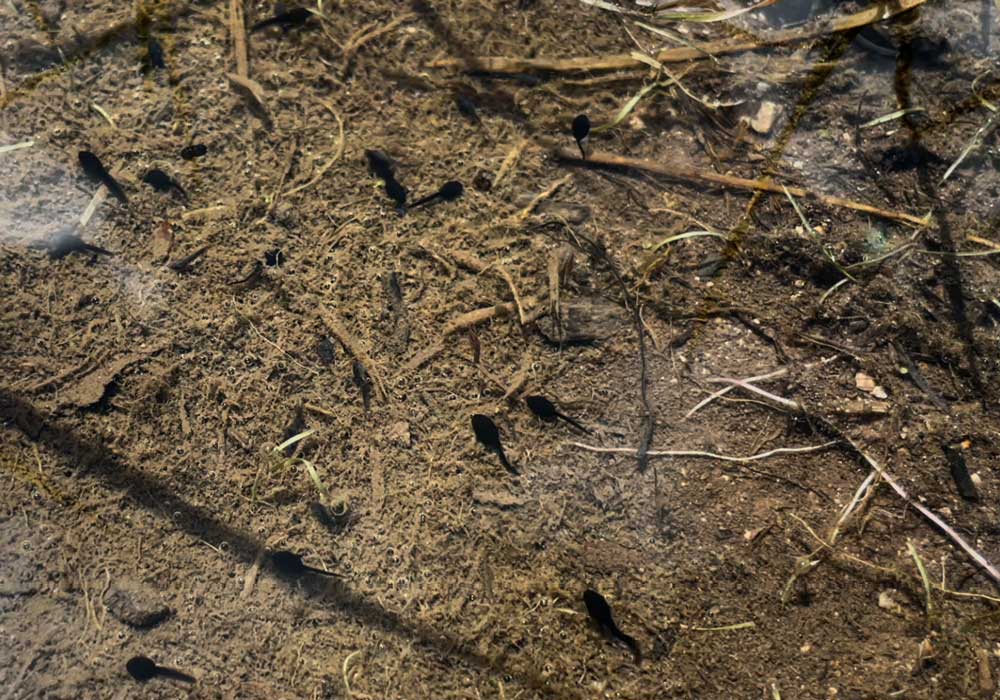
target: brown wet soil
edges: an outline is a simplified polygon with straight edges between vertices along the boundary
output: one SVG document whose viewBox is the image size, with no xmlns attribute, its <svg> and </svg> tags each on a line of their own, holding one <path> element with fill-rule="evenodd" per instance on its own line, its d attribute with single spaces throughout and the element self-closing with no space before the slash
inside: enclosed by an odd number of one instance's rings
<svg viewBox="0 0 1000 700">
<path fill-rule="evenodd" d="M 638 173 L 584 168 L 553 157 L 552 147 L 574 147 L 568 125 L 582 111 L 600 126 L 656 74 L 638 70 L 487 76 L 434 66 L 449 58 L 603 56 L 637 49 L 616 15 L 573 2 L 327 3 L 310 28 L 249 35 L 249 77 L 259 83 L 262 106 L 226 79 L 235 69 L 228 2 L 169 3 L 138 9 L 104 1 L 0 2 L 0 145 L 34 141 L 31 147 L 0 153 L 0 468 L 0 698 L 985 698 L 994 695 L 1000 645 L 995 586 L 985 572 L 883 483 L 840 530 L 832 551 L 812 536 L 827 537 L 869 471 L 849 438 L 993 563 L 1000 559 L 998 366 L 1000 270 L 988 252 L 996 239 L 997 149 L 992 131 L 942 185 L 943 174 L 989 119 L 1000 92 L 992 67 L 997 23 L 978 1 L 933 2 L 877 28 L 669 67 L 693 96 L 726 105 L 711 109 L 671 87 L 650 93 L 618 127 L 590 135 L 589 149 L 743 178 L 764 178 L 917 216 L 932 212 L 933 224 L 920 228 L 799 197 L 810 232 L 784 197 Z M 77 151 L 93 150 L 125 187 L 130 206 L 105 198 L 79 235 L 117 255 L 50 258 L 31 244 L 78 222 L 98 187 L 81 175 Z M 363 161 L 368 148 L 385 151 L 414 199 L 455 178 L 466 184 L 463 198 L 399 215 Z M 644 433 L 643 374 L 653 421 L 651 448 L 747 456 L 778 448 L 836 445 L 742 464 L 715 459 L 653 457 L 643 471 L 630 453 L 592 452 L 573 444 L 636 450 Z M 724 24 L 685 25 L 687 42 L 759 34 L 796 19 L 789 0 Z M 588 623 L 582 592 L 597 589 L 644 651 L 642 664 Z M 688 413 L 720 385 L 711 378 L 757 376 L 783 368 L 788 373 L 759 385 L 801 409 L 738 390 Z M 139 654 L 198 678 L 193 687 L 160 677 L 140 686 L 127 675 L 124 662 Z M 541 392 L 594 431 L 591 436 L 532 417 L 522 397 Z M 517 477 L 474 441 L 469 420 L 476 412 L 494 418 Z M 269 551 L 290 550 L 339 577 L 289 577 L 270 564 Z M 974 477 L 979 501 L 962 499 L 948 467 L 957 453 Z M 190 199 L 155 191 L 141 179 L 154 166 L 177 178 Z M 162 43 L 167 69 L 142 72 L 147 35 Z M 746 123 L 767 100 L 779 110 L 762 134 Z M 841 16 L 864 8 L 864 3 L 815 3 L 815 12 Z M 707 228 L 730 237 L 691 237 L 657 248 L 665 237 Z M 863 124 L 906 106 L 924 109 L 877 126 Z M 183 161 L 178 154 L 191 142 L 208 145 L 204 158 Z M 277 459 L 272 449 L 304 430 L 314 431 Z M 932 579 L 931 609 L 909 544 Z M 661 40 L 626 23 L 644 51 Z M 246 4 L 248 26 L 275 8 Z M 206 246 L 206 252 L 179 271 L 169 265 Z M 557 318 L 549 282 L 562 269 Z M 458 94 L 477 108 L 478 123 L 459 109 Z"/>
</svg>

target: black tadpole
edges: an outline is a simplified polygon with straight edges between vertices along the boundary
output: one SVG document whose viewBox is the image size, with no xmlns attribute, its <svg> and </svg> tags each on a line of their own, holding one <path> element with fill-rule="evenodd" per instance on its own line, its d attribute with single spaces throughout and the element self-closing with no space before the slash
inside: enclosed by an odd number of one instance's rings
<svg viewBox="0 0 1000 700">
<path fill-rule="evenodd" d="M 456 93 L 455 98 L 456 104 L 459 112 L 465 116 L 471 121 L 477 124 L 481 124 L 480 118 L 477 112 L 477 108 L 475 103 L 469 96 L 462 93 Z"/>
<path fill-rule="evenodd" d="M 590 434 L 591 431 L 572 418 L 558 411 L 555 405 L 548 399 L 539 395 L 533 395 L 525 397 L 525 401 L 528 407 L 536 416 L 545 421 L 552 422 L 560 418 L 585 433 Z"/>
<path fill-rule="evenodd" d="M 173 190 L 180 194 L 183 199 L 187 200 L 186 192 L 176 180 L 165 172 L 155 168 L 148 171 L 143 178 L 143 182 L 150 185 L 156 190 L 160 192 L 166 192 Z"/>
<path fill-rule="evenodd" d="M 591 126 L 589 118 L 584 114 L 580 114 L 572 121 L 572 133 L 580 149 L 583 159 L 586 159 L 586 153 L 582 142 L 587 138 L 590 132 Z"/>
<path fill-rule="evenodd" d="M 394 163 L 391 158 L 381 151 L 374 149 L 366 149 L 365 154 L 369 172 L 384 181 L 386 193 L 396 204 L 398 211 L 401 215 L 405 214 L 406 208 L 407 190 L 396 178 L 394 172 Z"/>
<path fill-rule="evenodd" d="M 78 156 L 79 162 L 86 175 L 92 180 L 100 182 L 105 185 L 108 189 L 122 204 L 128 204 L 127 198 L 124 191 L 114 177 L 110 175 L 98 157 L 93 153 L 89 151 L 79 151 Z"/>
<path fill-rule="evenodd" d="M 198 248 L 191 253 L 184 257 L 168 264 L 169 268 L 177 272 L 186 272 L 196 260 L 206 253 L 210 246 L 205 245 Z"/>
<path fill-rule="evenodd" d="M 33 243 L 29 246 L 33 248 L 43 248 L 47 250 L 50 259 L 60 259 L 74 252 L 99 254 L 100 255 L 114 255 L 114 253 L 103 248 L 88 243 L 74 233 L 71 227 L 60 231 L 47 240 Z"/>
<path fill-rule="evenodd" d="M 338 577 L 338 574 L 309 566 L 303 563 L 302 556 L 290 551 L 280 550 L 272 552 L 271 557 L 273 563 L 277 571 L 284 575 L 292 577 L 300 577 L 308 573 L 331 577 Z"/>
<path fill-rule="evenodd" d="M 620 630 L 614 620 L 610 606 L 602 595 L 591 589 L 587 589 L 582 596 L 589 615 L 602 631 L 622 641 L 633 653 L 635 664 L 641 664 L 641 652 L 638 644 L 635 639 Z"/>
<path fill-rule="evenodd" d="M 395 178 L 391 176 L 385 179 L 385 186 L 387 195 L 394 201 L 400 214 L 405 213 L 406 208 L 407 190 Z"/>
<path fill-rule="evenodd" d="M 150 658 L 143 656 L 135 656 L 128 660 L 126 664 L 126 669 L 130 676 L 136 680 L 142 682 L 147 681 L 157 676 L 173 679 L 188 683 L 193 683 L 197 680 L 192 676 L 174 669 L 163 667 L 158 665 Z"/>
<path fill-rule="evenodd" d="M 498 429 L 495 423 L 487 416 L 479 414 L 474 414 L 471 418 L 472 427 L 477 440 L 483 445 L 492 451 L 496 453 L 505 469 L 512 474 L 516 475 L 518 472 L 514 466 L 508 461 L 502 446 Z"/>
<path fill-rule="evenodd" d="M 410 205 L 411 209 L 430 203 L 437 200 L 449 201 L 453 201 L 461 197 L 464 192 L 464 187 L 460 181 L 448 181 L 436 192 L 420 199 Z"/>
<path fill-rule="evenodd" d="M 166 69 L 163 49 L 160 43 L 154 37 L 150 36 L 147 42 L 147 53 L 143 60 L 143 70 L 148 71 L 154 69 Z"/>
<path fill-rule="evenodd" d="M 380 178 L 385 180 L 394 178 L 394 173 L 393 162 L 391 158 L 381 151 L 374 149 L 366 149 L 365 154 L 370 172 Z"/>
<path fill-rule="evenodd" d="M 297 27 L 303 26 L 314 14 L 308 9 L 300 7 L 276 15 L 272 17 L 258 22 L 251 27 L 250 34 L 254 33 L 271 26 L 278 26 L 285 32 Z"/>
<path fill-rule="evenodd" d="M 180 151 L 181 158 L 185 160 L 190 160 L 201 157 L 207 154 L 208 148 L 203 144 L 192 144 L 185 147 Z"/>
</svg>

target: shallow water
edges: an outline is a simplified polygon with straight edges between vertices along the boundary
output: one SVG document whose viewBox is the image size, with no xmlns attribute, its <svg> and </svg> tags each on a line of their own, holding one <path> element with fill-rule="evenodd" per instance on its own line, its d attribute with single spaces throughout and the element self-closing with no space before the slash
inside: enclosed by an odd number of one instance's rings
<svg viewBox="0 0 1000 700">
<path fill-rule="evenodd" d="M 563 697 L 829 698 L 986 696 L 999 670 L 990 567 L 1000 556 L 996 445 L 1000 278 L 996 264 L 995 7 L 976 1 L 930 3 L 890 20 L 832 32 L 864 3 L 783 1 L 717 23 L 663 22 L 673 40 L 640 26 L 655 20 L 572 2 L 324 3 L 306 28 L 249 33 L 247 80 L 240 80 L 232 12 L 249 28 L 278 8 L 220 2 L 139 4 L 0 1 L 0 410 L 4 488 L 0 507 L 0 684 L 12 698 L 176 697 L 182 687 L 160 677 L 139 685 L 126 674 L 126 660 L 139 655 L 196 677 L 192 698 Z M 617 69 L 465 71 L 447 61 L 625 56 L 639 49 L 646 58 Z M 401 214 L 366 165 L 365 150 L 383 150 L 411 202 L 457 179 L 462 195 Z M 872 458 L 986 560 L 977 562 L 883 482 L 853 510 L 871 466 Z M 30 245 L 67 229 L 116 255 L 52 258 Z M 599 591 L 643 658 L 588 621 L 583 591 Z M 128 193 L 126 208 L 80 171 L 78 151 L 92 150 Z M 709 41 L 769 43 L 684 62 L 659 52 Z M 473 438 L 471 415 L 491 416 L 516 475 Z M 593 433 L 533 416 L 523 397 L 541 393 Z M 578 162 L 570 125 L 583 112 L 594 126 L 584 145 L 592 168 Z M 968 468 L 980 500 L 960 497 L 951 469 L 956 453 Z M 189 199 L 142 182 L 153 167 L 177 179 Z M 165 69 L 145 68 L 151 37 L 162 47 Z M 276 566 L 273 552 L 293 552 L 310 570 Z M 651 424 L 649 467 L 635 458 Z M 134 622 L 164 607 L 171 612 L 148 628 Z M 642 99 L 612 128 L 605 128 L 640 91 Z M 711 398 L 736 378 L 765 377 Z M 180 150 L 206 144 L 205 157 L 185 160 Z M 169 266 L 205 248 L 181 270 Z"/>
</svg>

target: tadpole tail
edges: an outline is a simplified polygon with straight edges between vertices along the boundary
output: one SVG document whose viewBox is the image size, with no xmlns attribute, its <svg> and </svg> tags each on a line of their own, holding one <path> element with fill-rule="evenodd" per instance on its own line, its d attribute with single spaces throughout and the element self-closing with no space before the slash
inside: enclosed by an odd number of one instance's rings
<svg viewBox="0 0 1000 700">
<path fill-rule="evenodd" d="M 114 196 L 123 204 L 128 204 L 127 196 L 117 181 L 109 173 L 104 173 L 101 178 L 101 180 L 111 193 Z"/>
<path fill-rule="evenodd" d="M 311 573 L 332 578 L 342 578 L 339 574 L 309 566 L 304 566 L 305 570 Z"/>
<path fill-rule="evenodd" d="M 577 140 L 577 143 L 580 150 L 582 159 L 586 161 L 587 157 L 583 144 L 582 140 Z"/>
<path fill-rule="evenodd" d="M 174 679 L 183 682 L 192 684 L 196 682 L 196 679 L 192 676 L 175 669 L 156 666 L 156 672 L 158 676 Z"/>
<path fill-rule="evenodd" d="M 589 435 L 593 432 L 584 426 L 580 423 L 574 419 L 564 414 L 556 412 L 556 416 L 559 418 L 567 422 L 578 429 L 584 433 Z"/>
<path fill-rule="evenodd" d="M 278 17 L 273 17 L 268 19 L 264 20 L 258 22 L 252 26 L 249 33 L 253 34 L 268 27 L 279 23 Z"/>
<path fill-rule="evenodd" d="M 622 637 L 622 641 L 632 650 L 634 661 L 637 666 L 642 664 L 642 655 L 641 650 L 636 640 L 631 636 L 623 634 Z"/>
<path fill-rule="evenodd" d="M 509 461 L 505 454 L 503 448 L 498 446 L 496 451 L 501 463 L 508 472 L 514 475 L 518 475 L 518 471 Z"/>
<path fill-rule="evenodd" d="M 433 193 L 435 194 L 428 195 L 410 204 L 409 207 L 411 209 L 424 205 L 433 201 L 439 197 L 439 193 Z"/>
<path fill-rule="evenodd" d="M 616 625 L 612 624 L 609 631 L 622 642 L 632 651 L 635 664 L 640 665 L 642 660 L 642 656 L 640 648 L 637 641 L 631 636 L 621 631 Z"/>
<path fill-rule="evenodd" d="M 105 255 L 112 256 L 116 253 L 113 252 L 95 245 L 84 243 L 82 247 L 87 251 L 92 253 Z"/>
</svg>

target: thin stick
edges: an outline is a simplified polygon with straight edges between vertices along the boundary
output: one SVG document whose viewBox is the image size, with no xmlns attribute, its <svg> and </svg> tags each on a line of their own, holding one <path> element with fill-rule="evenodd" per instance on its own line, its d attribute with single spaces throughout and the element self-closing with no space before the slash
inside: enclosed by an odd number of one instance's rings
<svg viewBox="0 0 1000 700">
<path fill-rule="evenodd" d="M 912 575 L 900 570 L 882 566 L 868 561 L 844 551 L 840 551 L 834 548 L 831 543 L 824 541 L 802 518 L 790 512 L 791 517 L 799 522 L 814 539 L 820 543 L 820 548 L 829 550 L 831 554 L 883 573 L 895 576 Z M 971 598 L 989 601 L 993 603 L 1000 603 L 1000 598 L 986 594 L 957 591 L 948 588 L 943 584 L 930 582 L 932 587 L 949 596 Z"/>
<path fill-rule="evenodd" d="M 428 362 L 445 350 L 445 346 L 442 342 L 438 342 L 433 345 L 419 352 L 405 365 L 399 371 L 394 378 L 405 377 Z"/>
<path fill-rule="evenodd" d="M 318 373 L 314 367 L 311 367 L 300 362 L 293 356 L 276 343 L 265 336 L 253 323 L 247 316 L 237 311 L 236 313 L 246 322 L 257 335 L 262 340 L 287 358 L 293 363 L 302 369 L 314 375 Z"/>
<path fill-rule="evenodd" d="M 939 181 L 938 185 L 943 184 L 970 154 L 976 150 L 980 145 L 985 136 L 997 126 L 1000 121 L 1000 111 L 995 111 L 981 128 L 976 131 L 972 138 L 957 158 L 950 166 Z"/>
<path fill-rule="evenodd" d="M 106 120 L 109 125 L 114 129 L 118 128 L 113 119 L 110 115 L 106 110 L 96 103 L 91 103 L 91 107 L 102 117 Z"/>
<path fill-rule="evenodd" d="M 851 446 L 896 492 L 905 502 L 916 509 L 948 536 L 980 566 L 986 571 L 996 584 L 1000 584 L 1000 573 L 993 564 L 974 548 L 953 529 L 938 516 L 915 499 L 911 498 L 904 488 L 886 471 L 856 444 L 850 438 L 844 437 Z"/>
<path fill-rule="evenodd" d="M 32 147 L 35 143 L 34 139 L 22 142 L 1 146 L 0 147 L 0 155 L 14 151 Z"/>
<path fill-rule="evenodd" d="M 514 227 L 520 226 L 533 212 L 539 203 L 549 198 L 561 187 L 566 184 L 571 180 L 571 176 L 567 175 L 551 184 L 548 188 L 537 195 L 517 214 L 509 218 L 504 224 Z"/>
<path fill-rule="evenodd" d="M 261 85 L 253 79 L 234 73 L 227 73 L 226 77 L 232 85 L 245 95 L 252 99 L 257 106 L 267 114 L 267 107 L 264 101 L 264 91 Z"/>
<path fill-rule="evenodd" d="M 708 397 L 700 402 L 684 416 L 688 418 L 705 405 L 733 390 L 736 386 L 730 385 L 712 394 Z M 783 368 L 766 374 L 745 379 L 744 382 L 753 382 L 766 380 L 786 375 L 788 369 Z"/>
<path fill-rule="evenodd" d="M 718 627 L 705 627 L 687 626 L 681 625 L 682 629 L 705 632 L 729 631 L 754 628 L 756 626 L 754 621 L 750 621 L 746 622 Z"/>
<path fill-rule="evenodd" d="M 372 378 L 380 397 L 385 400 L 387 395 L 381 375 L 374 362 L 368 354 L 347 330 L 340 321 L 332 313 L 319 310 L 323 308 L 317 304 L 315 307 L 320 318 L 323 323 L 331 333 L 354 358 L 361 363 Z"/>
<path fill-rule="evenodd" d="M 411 13 L 398 16 L 383 26 L 367 32 L 363 29 L 354 35 L 345 42 L 343 54 L 344 68 L 345 74 L 355 54 L 367 43 L 393 30 L 401 24 L 415 19 L 416 15 Z"/>
<path fill-rule="evenodd" d="M 710 383 L 727 383 L 734 387 L 738 387 L 757 394 L 769 399 L 779 404 L 787 407 L 793 410 L 797 410 L 801 407 L 797 402 L 775 395 L 752 384 L 745 380 L 720 377 L 704 380 Z"/>
<path fill-rule="evenodd" d="M 499 315 L 510 315 L 518 309 L 514 303 L 502 303 L 494 306 L 477 309 L 463 314 L 447 322 L 442 330 L 442 335 L 447 336 L 470 327 L 475 326 L 490 320 Z M 528 310 L 539 305 L 540 301 L 538 297 L 531 296 L 523 300 L 523 309 Z"/>
<path fill-rule="evenodd" d="M 346 694 L 349 699 L 352 695 L 352 692 L 349 681 L 348 674 L 348 667 L 351 660 L 363 651 L 358 650 L 345 657 L 342 667 L 343 680 L 345 687 Z"/>
<path fill-rule="evenodd" d="M 324 164 L 312 179 L 301 185 L 293 188 L 285 192 L 284 196 L 288 197 L 301 191 L 319 182 L 329 169 L 340 160 L 343 155 L 345 148 L 345 138 L 343 121 L 338 113 L 324 101 L 323 106 L 327 108 L 333 115 L 337 121 L 339 133 L 338 141 L 334 155 L 328 162 Z"/>
<path fill-rule="evenodd" d="M 249 597 L 255 585 L 266 551 L 262 546 L 258 551 L 254 561 L 247 573 L 242 591 L 241 590 L 240 599 L 244 600 Z"/>
<path fill-rule="evenodd" d="M 499 186 L 508 174 L 512 172 L 521 154 L 529 143 L 528 139 L 521 139 L 510 151 L 502 163 L 494 179 L 493 186 L 495 188 Z"/>
<path fill-rule="evenodd" d="M 243 78 L 249 78 L 249 65 L 244 10 L 242 0 L 230 0 L 229 25 L 234 44 L 234 53 L 236 65 L 236 74 Z"/>
<path fill-rule="evenodd" d="M 299 144 L 298 137 L 295 136 L 287 157 L 286 162 L 272 196 L 271 201 L 265 213 L 256 223 L 260 223 L 265 221 L 272 216 L 281 195 L 284 184 L 294 165 L 295 157 L 298 151 Z"/>
<path fill-rule="evenodd" d="M 853 513 L 856 507 L 860 502 L 871 485 L 877 475 L 877 471 L 871 471 L 856 491 L 850 503 L 843 509 L 840 517 L 831 532 L 830 540 L 831 544 L 835 542 L 841 527 Z"/>
<path fill-rule="evenodd" d="M 108 191 L 105 185 L 101 184 L 94 194 L 80 218 L 79 227 L 82 229 L 86 227 L 97 210 L 107 197 Z"/>
<path fill-rule="evenodd" d="M 730 456 L 701 451 L 679 450 L 656 451 L 652 450 L 645 452 L 650 457 L 689 457 L 715 459 L 731 462 L 744 463 L 755 461 L 781 454 L 793 454 L 814 452 L 826 449 L 838 443 L 840 441 L 831 441 L 819 445 L 789 448 L 777 448 L 761 453 L 747 457 Z M 633 455 L 637 455 L 639 451 L 633 448 L 610 448 L 588 445 L 583 443 L 569 442 L 569 445 L 592 452 L 603 453 L 615 453 Z"/>
<path fill-rule="evenodd" d="M 689 165 L 674 163 L 669 164 L 599 152 L 591 152 L 585 161 L 576 153 L 568 149 L 560 148 L 553 153 L 558 159 L 587 166 L 637 169 L 676 179 L 706 182 L 730 188 L 752 191 L 765 191 L 777 194 L 789 193 L 797 197 L 812 198 L 829 207 L 845 208 L 863 212 L 882 218 L 894 220 L 921 227 L 929 226 L 933 221 L 929 214 L 921 218 L 907 213 L 883 209 L 855 201 L 826 195 L 797 187 L 788 187 L 770 180 L 742 178 L 698 169 Z"/>
<path fill-rule="evenodd" d="M 320 406 L 306 402 L 303 405 L 303 409 L 329 417 L 335 418 L 339 415 L 331 411 Z"/>
<path fill-rule="evenodd" d="M 890 5 L 878 2 L 872 7 L 854 14 L 844 16 L 827 23 L 821 23 L 798 29 L 775 32 L 763 37 L 751 39 L 727 39 L 701 43 L 688 47 L 679 47 L 662 50 L 654 57 L 661 63 L 690 61 L 811 39 L 858 28 L 890 18 L 924 4 L 928 0 L 897 0 Z M 626 69 L 642 66 L 643 63 L 630 54 L 614 54 L 600 57 L 552 58 L 516 58 L 493 56 L 468 59 L 452 58 L 431 62 L 429 66 L 435 68 L 457 68 L 469 70 L 510 73 L 538 71 L 555 72 L 571 72 Z"/>
<path fill-rule="evenodd" d="M 527 321 L 522 302 L 514 281 L 511 275 L 501 263 L 497 263 L 493 267 L 505 281 L 510 289 L 518 312 L 519 323 L 523 326 Z"/>
</svg>

